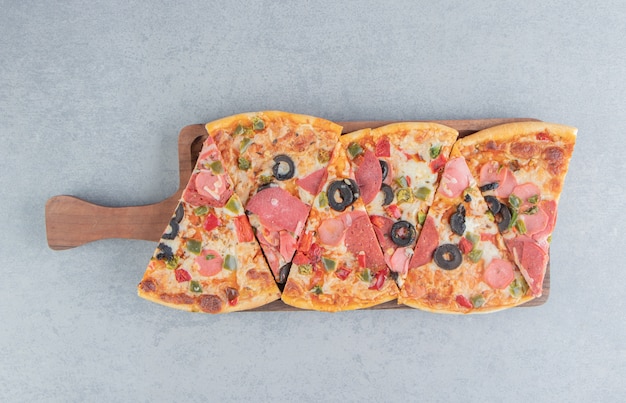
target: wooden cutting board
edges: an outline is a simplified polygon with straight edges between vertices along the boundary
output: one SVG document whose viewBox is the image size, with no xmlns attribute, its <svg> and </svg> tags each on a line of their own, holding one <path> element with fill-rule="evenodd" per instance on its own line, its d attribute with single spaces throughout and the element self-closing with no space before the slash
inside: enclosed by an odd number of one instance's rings
<svg viewBox="0 0 626 403">
<path fill-rule="evenodd" d="M 178 141 L 179 171 L 180 182 L 178 190 L 170 197 L 158 203 L 140 206 L 118 207 L 107 207 L 94 204 L 72 196 L 64 195 L 54 196 L 47 201 L 45 209 L 47 239 L 50 249 L 63 250 L 79 246 L 89 242 L 110 238 L 137 239 L 157 242 L 163 233 L 190 177 L 205 138 L 207 134 L 203 124 L 185 126 L 180 132 Z M 456 129 L 462 137 L 490 127 L 506 123 L 538 120 L 527 118 L 499 118 L 495 119 L 449 120 L 431 120 Z M 396 121 L 347 121 L 337 123 L 343 127 L 343 133 L 348 133 L 359 129 L 379 127 Z M 520 306 L 525 307 L 542 305 L 548 300 L 550 286 L 550 272 L 548 267 L 544 282 L 543 296 Z M 298 310 L 279 301 L 256 309 L 263 311 L 277 311 Z M 402 309 L 406 307 L 392 301 L 369 309 Z"/>
</svg>

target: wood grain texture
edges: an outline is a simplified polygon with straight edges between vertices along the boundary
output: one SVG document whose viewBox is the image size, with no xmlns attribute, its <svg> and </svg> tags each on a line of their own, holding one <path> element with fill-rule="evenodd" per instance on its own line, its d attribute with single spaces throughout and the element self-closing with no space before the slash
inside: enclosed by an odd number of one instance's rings
<svg viewBox="0 0 626 403">
<path fill-rule="evenodd" d="M 48 245 L 51 249 L 58 250 L 68 249 L 101 239 L 116 238 L 145 240 L 157 242 L 160 238 L 190 177 L 205 138 L 207 134 L 203 124 L 195 124 L 184 127 L 179 134 L 178 146 L 180 183 L 177 191 L 170 197 L 160 202 L 148 205 L 124 207 L 107 207 L 94 204 L 69 195 L 54 196 L 47 201 L 45 209 L 45 220 Z M 493 119 L 450 120 L 419 120 L 438 123 L 451 127 L 459 131 L 460 138 L 480 130 L 506 123 L 538 120 L 530 118 L 497 118 Z M 343 127 L 342 133 L 348 133 L 359 129 L 380 127 L 398 121 L 347 121 L 337 123 Z M 548 300 L 550 287 L 550 272 L 548 267 L 544 283 L 544 295 L 520 306 L 527 307 L 542 305 Z M 256 311 L 284 311 L 299 310 L 285 304 L 280 300 L 254 310 Z M 369 309 L 409 309 L 392 301 Z"/>
</svg>

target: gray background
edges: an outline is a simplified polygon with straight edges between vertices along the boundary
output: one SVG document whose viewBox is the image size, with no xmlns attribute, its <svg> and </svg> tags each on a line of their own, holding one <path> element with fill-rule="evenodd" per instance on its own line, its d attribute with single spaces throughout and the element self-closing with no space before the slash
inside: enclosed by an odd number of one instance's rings
<svg viewBox="0 0 626 403">
<path fill-rule="evenodd" d="M 626 6 L 624 2 L 443 2 L 341 2 L 307 3 L 174 1 L 148 5 L 125 0 L 105 3 L 0 1 L 0 209 L 0 348 L 0 400 L 218 401 L 404 401 L 619 401 L 626 395 L 625 251 L 624 245 L 626 86 Z M 446 316 L 414 311 L 247 313 L 212 316 L 175 311 L 137 298 L 135 288 L 156 245 L 147 241 L 103 240 L 60 253 L 47 248 L 44 221 L 44 202 L 56 194 L 71 194 L 108 207 L 157 203 L 178 188 L 177 137 L 180 128 L 236 113 L 277 108 L 340 120 L 530 117 L 579 127 L 579 137 L 563 196 L 551 253 L 551 295 L 546 305 L 480 316 Z"/>
</svg>

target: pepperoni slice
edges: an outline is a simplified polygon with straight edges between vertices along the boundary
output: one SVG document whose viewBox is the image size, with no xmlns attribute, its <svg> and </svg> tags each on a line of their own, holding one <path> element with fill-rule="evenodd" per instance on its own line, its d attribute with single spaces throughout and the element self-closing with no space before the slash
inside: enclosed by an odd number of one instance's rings
<svg viewBox="0 0 626 403">
<path fill-rule="evenodd" d="M 213 276 L 221 272 L 223 263 L 223 259 L 217 251 L 208 249 L 202 251 L 199 256 L 196 257 L 195 260 L 199 267 L 199 273 L 204 276 Z"/>
<path fill-rule="evenodd" d="M 442 194 L 450 198 L 455 198 L 461 195 L 462 193 L 469 185 L 471 174 L 463 157 L 458 157 L 448 161 L 445 166 L 439 188 Z"/>
<path fill-rule="evenodd" d="M 345 238 L 346 249 L 356 256 L 361 252 L 365 252 L 367 256 L 367 261 L 368 267 L 374 271 L 381 269 L 386 268 L 385 261 L 368 216 L 364 211 L 355 211 L 348 214 L 351 221 L 346 231 Z"/>
<path fill-rule="evenodd" d="M 382 171 L 380 163 L 373 152 L 367 149 L 364 154 L 361 164 L 358 167 L 355 173 L 355 178 L 361 194 L 362 199 L 365 204 L 369 204 L 376 196 L 381 188 L 382 180 Z"/>
<path fill-rule="evenodd" d="M 310 207 L 280 187 L 270 187 L 256 193 L 249 201 L 246 207 L 247 210 L 257 215 L 262 225 L 271 231 L 287 230 L 298 236 L 309 213 Z"/>
<path fill-rule="evenodd" d="M 515 279 L 514 271 L 514 267 L 512 263 L 508 261 L 496 258 L 493 258 L 486 268 L 483 277 L 484 281 L 491 287 L 495 289 L 504 289 Z"/>
<path fill-rule="evenodd" d="M 414 250 L 414 254 L 409 263 L 409 268 L 419 267 L 431 261 L 433 257 L 433 254 L 439 243 L 439 235 L 437 231 L 434 219 L 428 215 L 424 223 Z"/>
<path fill-rule="evenodd" d="M 321 190 L 326 180 L 328 171 L 325 167 L 316 171 L 301 179 L 296 179 L 296 184 L 309 193 L 313 195 L 317 195 Z"/>
</svg>

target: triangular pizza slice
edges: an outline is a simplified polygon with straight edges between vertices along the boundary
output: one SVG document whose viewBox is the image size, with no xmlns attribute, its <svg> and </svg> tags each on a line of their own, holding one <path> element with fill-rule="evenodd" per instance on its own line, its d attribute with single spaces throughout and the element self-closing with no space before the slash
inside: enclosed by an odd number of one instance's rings
<svg viewBox="0 0 626 403">
<path fill-rule="evenodd" d="M 521 122 L 497 126 L 476 133 L 459 140 L 454 147 L 456 152 L 464 156 L 486 199 L 504 237 L 506 244 L 529 285 L 533 295 L 537 297 L 542 296 L 542 287 L 549 258 L 549 247 L 557 216 L 558 203 L 576 140 L 577 129 L 568 126 L 539 122 Z"/>
<path fill-rule="evenodd" d="M 280 298 L 280 292 L 264 259 L 239 197 L 233 191 L 233 184 L 226 172 L 219 151 L 210 136 L 204 143 L 194 170 L 167 228 L 163 235 L 138 287 L 138 294 L 144 298 L 168 306 L 184 310 L 217 313 L 245 310 L 258 307 Z"/>
<path fill-rule="evenodd" d="M 342 145 L 337 143 L 328 167 L 327 176 L 313 205 L 303 234 L 298 245 L 291 270 L 282 295 L 282 301 L 295 307 L 325 311 L 340 311 L 370 307 L 395 299 L 398 293 L 398 289 L 390 274 L 358 190 L 352 170 Z"/>
<path fill-rule="evenodd" d="M 414 248 L 439 181 L 439 173 L 447 160 L 453 144 L 459 135 L 456 130 L 436 123 L 418 122 L 403 122 L 384 126 L 372 130 L 365 129 L 342 136 L 340 140 L 347 151 L 362 198 L 384 254 L 385 260 L 398 284 L 402 286 Z"/>
<path fill-rule="evenodd" d="M 276 281 L 282 285 L 286 280 L 298 240 L 308 216 L 311 204 L 318 193 L 326 175 L 326 168 L 332 151 L 341 133 L 341 126 L 320 118 L 277 111 L 267 111 L 236 115 L 208 123 L 206 129 L 217 145 L 224 159 L 226 169 L 234 182 L 235 192 L 243 203 Z"/>
<path fill-rule="evenodd" d="M 479 190 L 463 157 L 455 153 L 454 148 L 446 164 L 432 204 L 429 210 L 409 265 L 408 273 L 400 293 L 398 302 L 427 311 L 445 313 L 473 313 L 494 311 L 518 305 L 533 299 L 525 280 L 515 265 L 493 220 L 488 213 L 488 207 Z"/>
</svg>

